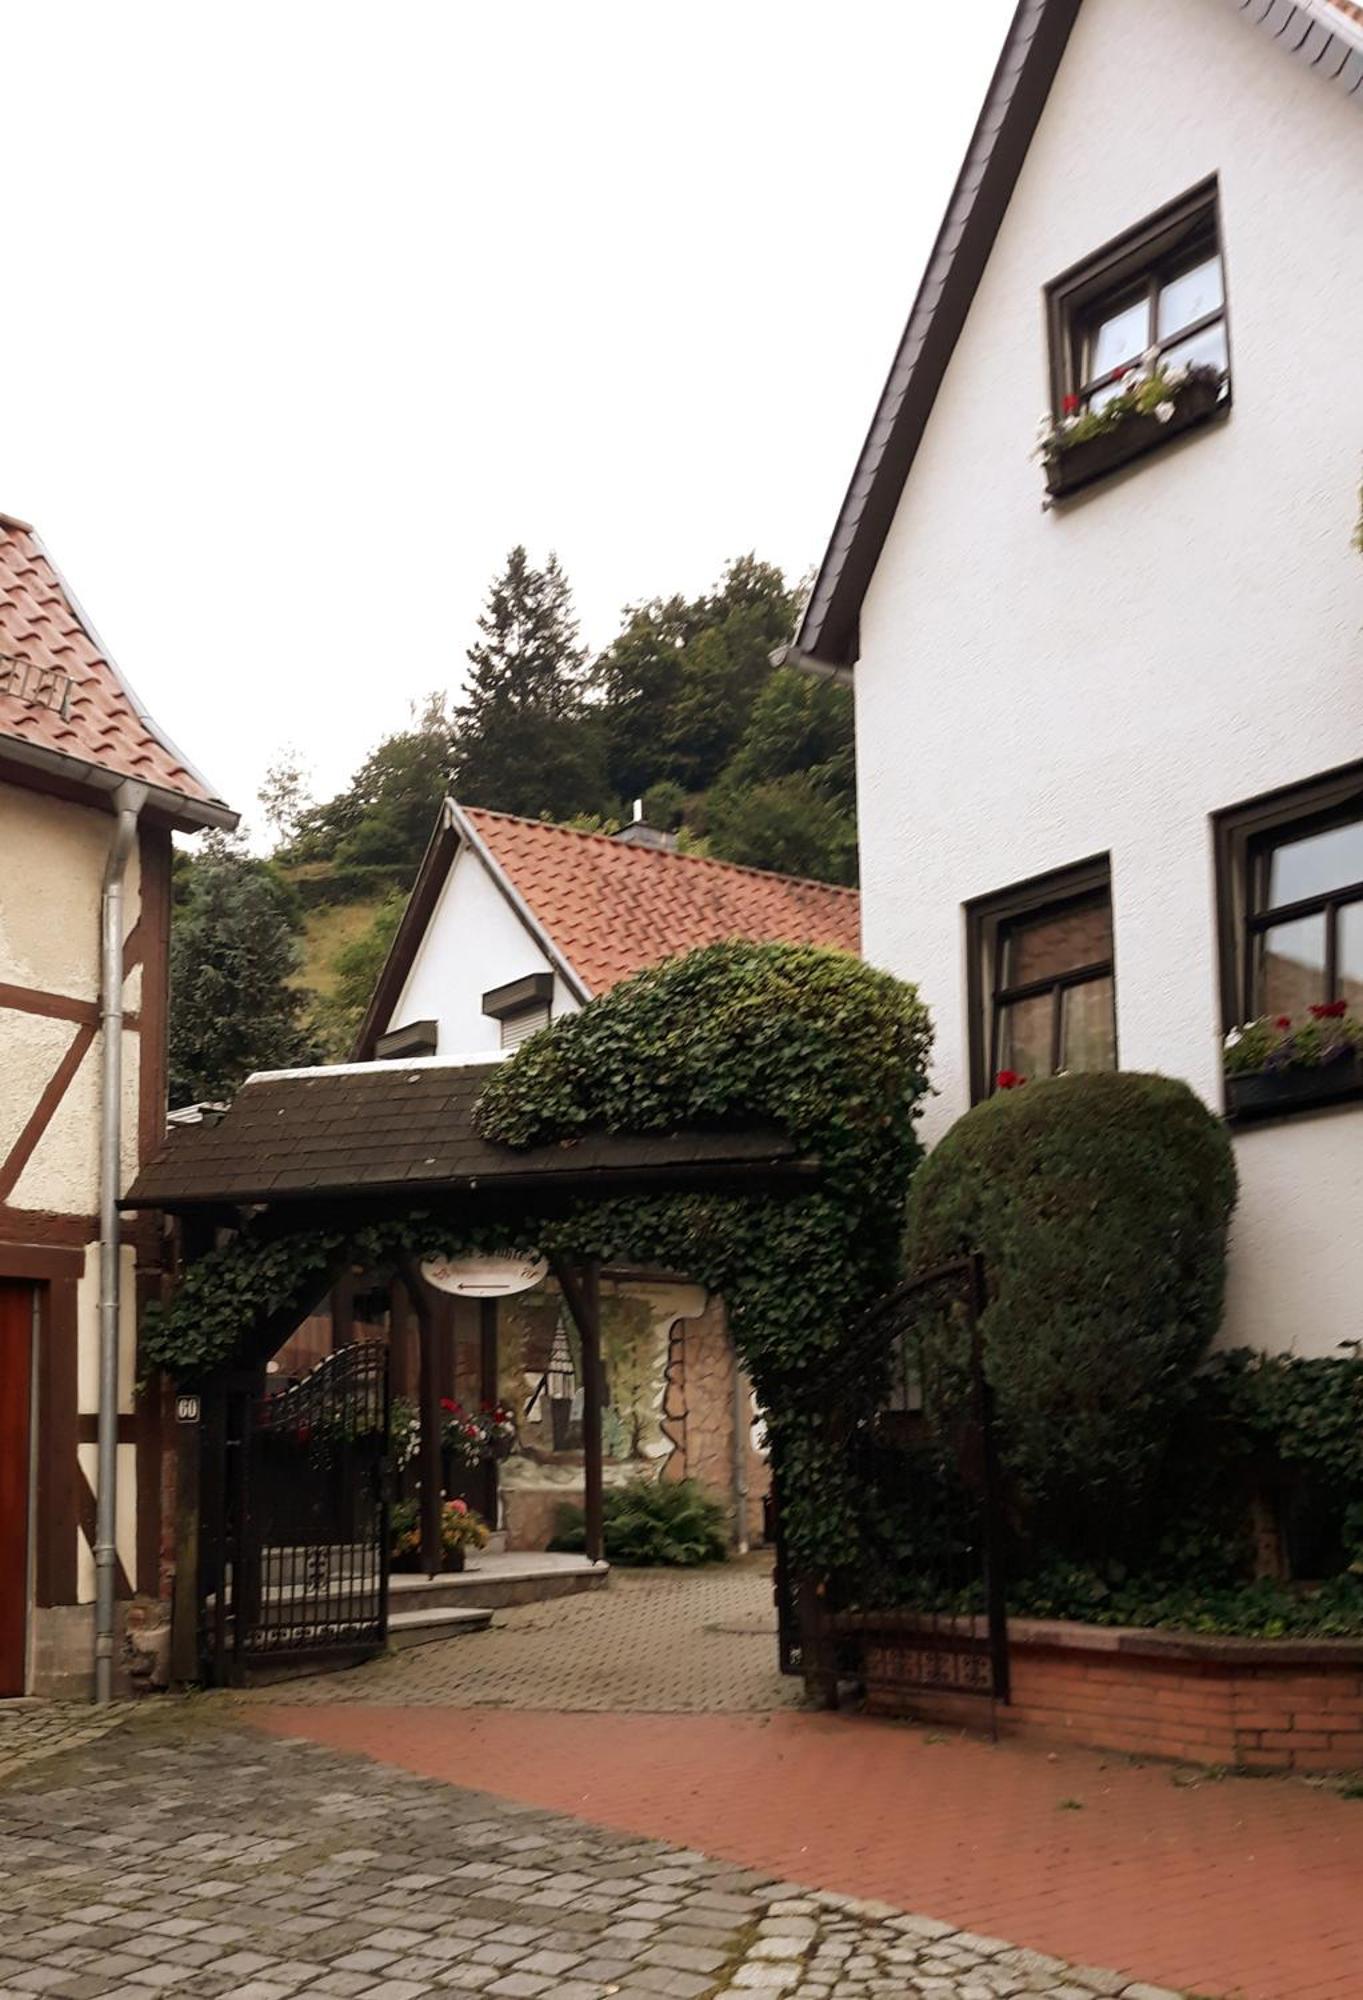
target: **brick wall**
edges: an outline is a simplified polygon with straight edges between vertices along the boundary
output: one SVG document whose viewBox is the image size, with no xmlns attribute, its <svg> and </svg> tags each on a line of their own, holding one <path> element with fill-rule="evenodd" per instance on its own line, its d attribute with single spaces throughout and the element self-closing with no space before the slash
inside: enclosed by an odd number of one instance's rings
<svg viewBox="0 0 1363 2000">
<path fill-rule="evenodd" d="M 1069 1632 L 1016 1620 L 1011 1649 L 1012 1701 L 995 1711 L 1000 1734 L 1250 1770 L 1349 1771 L 1363 1768 L 1363 1646 L 1350 1642 L 1269 1642 L 1187 1638 L 1073 1627 Z M 988 1727 L 988 1707 L 973 1696 L 909 1687 L 896 1679 L 895 1664 L 913 1649 L 912 1633 L 866 1633 L 867 1708 L 872 1713 L 913 1717 L 964 1727 Z"/>
</svg>

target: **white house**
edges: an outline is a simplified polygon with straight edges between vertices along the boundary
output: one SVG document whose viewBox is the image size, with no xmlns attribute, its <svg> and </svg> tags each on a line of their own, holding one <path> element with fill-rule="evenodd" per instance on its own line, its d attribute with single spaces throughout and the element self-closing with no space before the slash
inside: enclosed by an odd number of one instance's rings
<svg viewBox="0 0 1363 2000">
<path fill-rule="evenodd" d="M 676 852 L 670 838 L 640 824 L 608 837 L 446 801 L 353 1052 L 355 1058 L 494 1053 L 514 1046 L 549 1020 L 570 1012 L 632 973 L 700 945 L 731 939 L 829 945 L 858 951 L 858 892 Z"/>
<path fill-rule="evenodd" d="M 919 983 L 937 1024 L 930 1140 L 1011 1070 L 1028 1075 L 1112 1064 L 1182 1076 L 1232 1121 L 1241 1188 L 1225 1341 L 1317 1354 L 1363 1332 L 1363 1067 L 1349 1059 L 1227 1091 L 1222 1043 L 1242 1023 L 1341 1003 L 1363 1015 L 1363 556 L 1355 545 L 1363 455 L 1363 7 L 1334 0 L 1022 0 L 796 640 L 796 660 L 855 681 L 865 956 Z M 1064 427 L 1048 464 L 1034 456 L 1039 410 Z"/>
</svg>

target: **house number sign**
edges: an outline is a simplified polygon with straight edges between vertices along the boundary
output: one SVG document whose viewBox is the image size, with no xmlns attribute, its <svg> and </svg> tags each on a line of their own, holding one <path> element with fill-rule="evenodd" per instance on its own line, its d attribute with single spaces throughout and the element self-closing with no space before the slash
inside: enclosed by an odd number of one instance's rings
<svg viewBox="0 0 1363 2000">
<path fill-rule="evenodd" d="M 545 1277 L 548 1269 L 547 1260 L 529 1256 L 515 1250 L 475 1257 L 453 1259 L 437 1256 L 425 1258 L 421 1264 L 422 1276 L 436 1289 L 458 1296 L 474 1298 L 492 1298 L 511 1295 L 531 1289 Z"/>
</svg>

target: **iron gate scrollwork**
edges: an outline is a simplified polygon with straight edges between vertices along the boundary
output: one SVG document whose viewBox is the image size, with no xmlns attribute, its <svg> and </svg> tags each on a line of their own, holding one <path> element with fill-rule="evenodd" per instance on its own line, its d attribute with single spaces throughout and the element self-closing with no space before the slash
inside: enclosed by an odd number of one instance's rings
<svg viewBox="0 0 1363 2000">
<path fill-rule="evenodd" d="M 327 1355 L 302 1381 L 263 1395 L 258 1377 L 225 1381 L 215 1399 L 205 1439 L 205 1473 L 212 1482 L 205 1511 L 204 1636 L 211 1680 L 233 1681 L 272 1661 L 379 1650 L 387 1639 L 389 1528 L 388 1455 L 389 1395 L 387 1346 L 363 1341 Z"/>
<path fill-rule="evenodd" d="M 858 1325 L 820 1389 L 820 1402 L 839 1424 L 857 1489 L 864 1543 L 854 1566 L 825 1578 L 791 1575 L 777 1524 L 776 1592 L 782 1669 L 803 1672 L 810 1691 L 827 1705 L 835 1705 L 840 1678 L 857 1678 L 896 1690 L 977 1695 L 991 1702 L 1009 1700 L 1009 1665 L 1004 1580 L 1005 1527 L 991 1393 L 984 1367 L 979 1322 L 986 1296 L 983 1260 L 972 1255 L 915 1277 L 888 1294 Z"/>
</svg>

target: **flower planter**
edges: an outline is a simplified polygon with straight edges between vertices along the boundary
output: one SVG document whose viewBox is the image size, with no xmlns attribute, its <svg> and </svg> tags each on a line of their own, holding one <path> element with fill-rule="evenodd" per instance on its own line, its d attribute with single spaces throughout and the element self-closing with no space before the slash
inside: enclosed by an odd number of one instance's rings
<svg viewBox="0 0 1363 2000">
<path fill-rule="evenodd" d="M 1354 1057 L 1321 1065 L 1301 1065 L 1228 1076 L 1225 1081 L 1227 1114 L 1238 1123 L 1296 1111 L 1322 1107 L 1363 1097 L 1363 1057 Z"/>
<path fill-rule="evenodd" d="M 1062 498 L 1105 476 L 1198 425 L 1229 406 L 1229 391 L 1204 382 L 1190 382 L 1177 397 L 1174 414 L 1166 424 L 1152 414 L 1131 414 L 1110 431 L 1064 448 L 1045 462 L 1047 492 L 1054 498 Z"/>
</svg>

